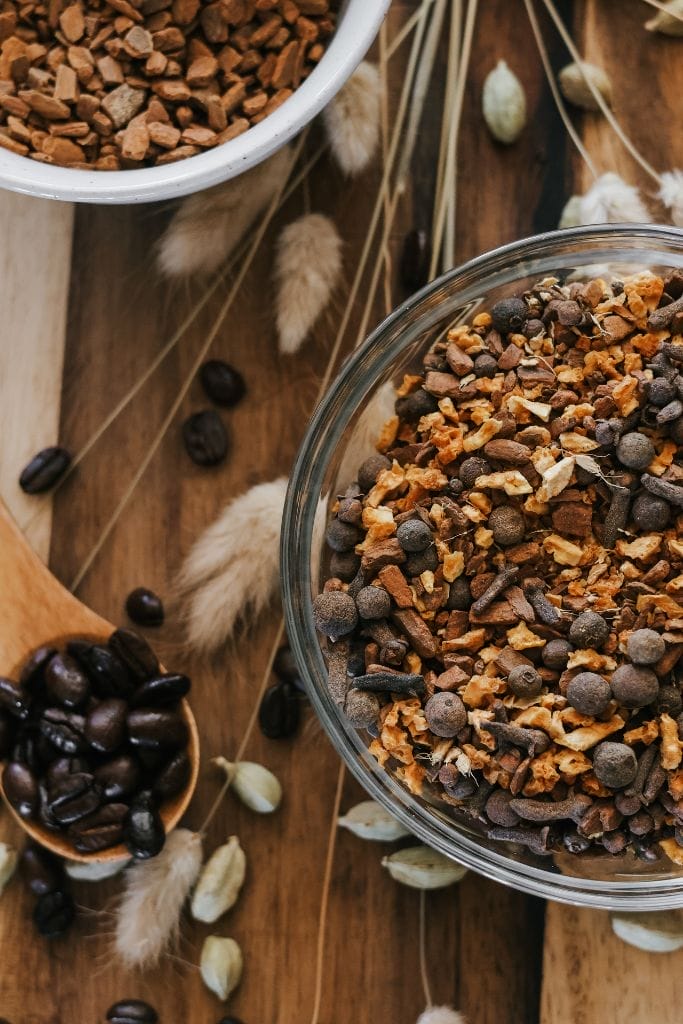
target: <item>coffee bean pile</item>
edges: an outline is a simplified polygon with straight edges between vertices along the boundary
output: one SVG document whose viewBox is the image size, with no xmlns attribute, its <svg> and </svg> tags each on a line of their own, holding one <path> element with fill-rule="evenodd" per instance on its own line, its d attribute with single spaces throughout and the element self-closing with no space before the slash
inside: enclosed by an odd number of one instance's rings
<svg viewBox="0 0 683 1024">
<path fill-rule="evenodd" d="M 118 629 L 106 643 L 72 640 L 63 651 L 49 645 L 36 650 L 24 667 L 18 681 L 0 678 L 0 756 L 8 759 L 2 778 L 5 795 L 19 815 L 66 837 L 77 853 L 92 854 L 123 842 L 134 857 L 142 859 L 158 855 L 166 840 L 159 807 L 182 791 L 189 781 L 191 766 L 187 751 L 188 727 L 178 707 L 190 689 L 190 680 L 182 674 L 162 673 L 156 656 L 144 638 L 129 629 Z"/>
<path fill-rule="evenodd" d="M 28 3 L 5 0 L 0 10 L 0 147 L 41 162 L 87 169 L 115 170 L 165 164 L 195 155 L 235 138 L 270 115 L 289 98 L 320 61 L 336 23 L 336 3 L 325 0 L 79 0 L 38 0 Z"/>
<path fill-rule="evenodd" d="M 371 753 L 412 792 L 439 799 L 491 838 L 524 845 L 536 854 L 595 852 L 683 862 L 683 462 L 683 274 L 663 278 L 645 272 L 620 281 L 541 282 L 523 294 L 504 298 L 431 346 L 419 371 L 405 376 L 377 447 L 337 503 L 326 533 L 330 572 L 313 608 L 316 627 L 326 639 L 330 694 L 353 726 L 368 730 Z"/>
</svg>

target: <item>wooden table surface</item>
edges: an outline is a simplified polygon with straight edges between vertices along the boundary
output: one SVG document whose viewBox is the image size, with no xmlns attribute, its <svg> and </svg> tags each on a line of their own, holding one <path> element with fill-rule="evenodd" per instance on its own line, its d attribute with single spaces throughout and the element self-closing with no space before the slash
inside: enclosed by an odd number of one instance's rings
<svg viewBox="0 0 683 1024">
<path fill-rule="evenodd" d="M 57 440 L 77 452 L 172 334 L 203 286 L 161 282 L 154 267 L 155 243 L 170 213 L 167 207 L 72 207 L 1 193 L 0 198 L 0 423 L 0 491 L 36 548 L 63 581 L 71 580 L 137 468 L 215 319 L 225 293 L 215 295 L 121 419 L 110 429 L 54 499 L 23 497 L 15 481 L 32 452 Z M 288 471 L 311 410 L 344 301 L 343 292 L 297 357 L 277 353 L 271 310 L 272 241 L 278 228 L 309 208 L 331 214 L 345 237 L 345 277 L 351 281 L 380 178 L 378 166 L 350 183 L 325 159 L 278 217 L 218 333 L 210 354 L 230 360 L 245 374 L 249 396 L 229 417 L 234 446 L 228 462 L 212 472 L 193 467 L 181 448 L 180 423 L 206 402 L 196 381 L 112 535 L 79 588 L 79 596 L 111 621 L 122 621 L 125 594 L 143 584 L 165 595 L 189 545 L 231 497 Z M 461 1009 L 471 1024 L 673 1024 L 681 1019 L 677 989 L 683 952 L 653 957 L 624 945 L 612 935 L 607 914 L 546 904 L 469 874 L 459 886 L 427 895 L 427 961 L 434 997 Z M 246 972 L 229 1009 L 247 1024 L 305 1024 L 311 1019 L 315 982 L 315 956 L 324 864 L 339 761 L 309 709 L 296 739 L 273 743 L 255 731 L 245 756 L 269 765 L 283 781 L 285 799 L 277 815 L 257 818 L 229 794 L 208 836 L 209 850 L 235 832 L 248 854 L 248 879 L 238 904 L 212 931 L 236 937 L 244 951 Z M 560 126 L 520 0 L 480 0 L 459 148 L 457 260 L 554 225 L 568 195 L 589 185 L 589 178 Z M 215 1024 L 225 1011 L 203 987 L 195 964 L 208 927 L 185 921 L 179 954 L 148 975 L 126 974 L 112 957 L 111 908 L 119 883 L 77 886 L 78 923 L 67 939 L 47 943 L 32 933 L 29 899 L 16 879 L 0 899 L 0 1015 L 14 1024 L 98 1024 L 115 998 L 145 997 L 159 1009 L 161 1024 Z M 340 831 L 334 858 L 325 951 L 320 1024 L 413 1024 L 424 1005 L 418 967 L 419 894 L 393 882 L 379 864 L 385 849 Z M 641 28 L 649 10 L 638 0 L 587 0 L 559 5 L 585 58 L 603 65 L 613 79 L 616 112 L 637 144 L 660 171 L 683 165 L 681 41 L 650 36 Z M 219 786 L 208 758 L 234 754 L 249 719 L 280 614 L 276 607 L 209 664 L 186 659 L 178 622 L 172 615 L 158 636 L 165 663 L 187 665 L 194 679 L 193 701 L 202 736 L 204 763 L 187 823 L 196 827 Z M 481 122 L 480 98 L 482 79 L 500 57 L 516 71 L 527 91 L 529 122 L 520 141 L 508 150 L 493 144 Z M 412 193 L 402 206 L 390 242 L 395 255 L 405 230 L 422 220 L 431 203 L 444 69 L 443 62 L 422 125 Z M 577 114 L 576 122 L 597 164 L 653 191 L 601 117 Z M 387 27 L 389 39 L 416 4 L 394 2 Z M 541 19 L 556 68 L 568 60 L 558 38 Z M 363 797 L 360 788 L 347 778 L 341 803 L 345 810 Z M 405 49 L 391 63 L 392 103 L 400 83 Z M 0 838 L 19 842 L 6 813 L 0 819 Z M 11 585 L 0 568 L 3 597 L 11 601 Z M 355 340 L 353 316 L 344 346 Z M 378 301 L 373 320 L 385 312 Z"/>
</svg>

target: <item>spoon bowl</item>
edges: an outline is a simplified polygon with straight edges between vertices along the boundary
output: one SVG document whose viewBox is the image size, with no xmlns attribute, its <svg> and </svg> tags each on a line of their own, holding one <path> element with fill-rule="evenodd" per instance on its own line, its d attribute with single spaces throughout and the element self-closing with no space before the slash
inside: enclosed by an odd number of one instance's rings
<svg viewBox="0 0 683 1024">
<path fill-rule="evenodd" d="M 48 644 L 57 646 L 73 639 L 101 642 L 110 636 L 115 627 L 79 601 L 53 576 L 29 546 L 4 505 L 0 500 L 0 578 L 3 584 L 3 592 L 11 598 L 3 603 L 0 621 L 0 675 L 17 679 L 22 666 L 37 648 Z M 57 855 L 81 862 L 112 861 L 128 857 L 129 853 L 123 844 L 87 854 L 78 853 L 65 836 L 51 831 L 36 821 L 21 818 L 10 804 L 0 783 L 2 797 L 11 814 L 24 831 L 35 841 Z M 167 833 L 175 827 L 187 809 L 197 784 L 199 768 L 199 738 L 195 720 L 187 700 L 182 700 L 179 709 L 189 733 L 187 752 L 190 763 L 190 777 L 184 790 L 160 806 L 160 814 Z"/>
</svg>

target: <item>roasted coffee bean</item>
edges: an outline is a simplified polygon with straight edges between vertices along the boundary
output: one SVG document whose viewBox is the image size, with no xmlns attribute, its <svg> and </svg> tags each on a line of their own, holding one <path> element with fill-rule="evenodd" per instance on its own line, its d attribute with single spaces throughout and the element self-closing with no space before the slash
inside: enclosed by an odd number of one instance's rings
<svg viewBox="0 0 683 1024">
<path fill-rule="evenodd" d="M 226 362 L 219 360 L 210 360 L 203 364 L 200 370 L 200 381 L 205 392 L 210 399 L 220 405 L 227 407 L 233 407 L 246 395 L 246 386 L 242 375 Z"/>
<path fill-rule="evenodd" d="M 424 229 L 415 228 L 406 235 L 403 244 L 399 267 L 401 283 L 406 291 L 410 293 L 417 291 L 428 283 L 431 257 L 431 244 L 427 233 Z"/>
<path fill-rule="evenodd" d="M 126 612 L 133 622 L 139 625 L 151 627 L 161 625 L 164 620 L 164 609 L 162 601 L 157 594 L 147 588 L 141 587 L 133 590 L 126 599 Z"/>
<path fill-rule="evenodd" d="M 100 807 L 101 797 L 98 789 L 92 786 L 81 794 L 74 796 L 68 794 L 52 801 L 50 807 L 53 818 L 61 826 L 69 826 L 91 815 Z"/>
<path fill-rule="evenodd" d="M 53 816 L 50 805 L 50 800 L 47 787 L 42 779 L 39 784 L 39 805 L 37 813 L 37 817 L 44 827 L 51 831 L 60 831 L 61 827 Z"/>
<path fill-rule="evenodd" d="M 47 770 L 46 777 L 48 787 L 51 791 L 55 791 L 67 780 L 72 776 L 81 773 L 88 773 L 88 767 L 87 762 L 83 759 L 78 757 L 60 757 L 51 762 Z"/>
<path fill-rule="evenodd" d="M 158 1016 L 153 1007 L 144 1001 L 135 999 L 125 999 L 111 1006 L 107 1012 L 106 1019 L 111 1024 L 157 1024 Z"/>
<path fill-rule="evenodd" d="M 129 705 L 124 701 L 116 698 L 103 701 L 88 714 L 85 724 L 85 739 L 93 749 L 101 753 L 113 753 L 120 747 L 125 738 L 126 720 Z"/>
<path fill-rule="evenodd" d="M 162 707 L 175 705 L 189 693 L 191 685 L 189 678 L 182 674 L 168 674 L 158 676 L 143 683 L 136 691 L 130 701 L 130 708 L 149 707 Z"/>
<path fill-rule="evenodd" d="M 191 773 L 191 765 L 187 752 L 181 751 L 175 755 L 159 773 L 153 785 L 153 793 L 156 798 L 163 801 L 175 796 L 185 788 L 189 781 Z"/>
<path fill-rule="evenodd" d="M 58 889 L 39 897 L 33 911 L 33 921 L 40 934 L 48 938 L 58 937 L 67 931 L 75 919 L 75 904 L 69 892 L 63 889 Z"/>
<path fill-rule="evenodd" d="M 103 799 L 107 801 L 117 801 L 131 795 L 137 787 L 140 774 L 139 766 L 136 760 L 127 753 L 108 761 L 94 770 L 94 778 L 102 793 Z"/>
<path fill-rule="evenodd" d="M 296 732 L 299 723 L 300 713 L 300 705 L 295 687 L 289 682 L 283 681 L 267 689 L 260 704 L 258 718 L 260 729 L 265 736 L 271 739 L 278 739 L 290 737 Z"/>
<path fill-rule="evenodd" d="M 5 759 L 8 755 L 12 747 L 14 739 L 14 728 L 8 715 L 0 711 L 0 760 Z"/>
<path fill-rule="evenodd" d="M 92 853 L 118 844 L 122 840 L 124 822 L 129 810 L 127 804 L 111 803 L 98 808 L 95 812 L 73 824 L 69 830 L 69 836 L 76 850 L 82 853 Z"/>
<path fill-rule="evenodd" d="M 109 645 L 113 652 L 135 678 L 139 680 L 145 680 L 159 673 L 159 662 L 154 652 L 144 637 L 133 630 L 122 628 L 115 631 L 109 639 Z"/>
<path fill-rule="evenodd" d="M 89 771 L 74 771 L 67 774 L 48 778 L 47 783 L 49 798 L 51 805 L 60 801 L 68 801 L 77 798 L 92 788 L 94 784 L 94 775 Z"/>
<path fill-rule="evenodd" d="M 19 684 L 5 677 L 0 677 L 0 710 L 4 710 L 14 717 L 20 720 L 24 720 L 28 718 L 30 709 L 30 701 L 29 694 Z"/>
<path fill-rule="evenodd" d="M 20 486 L 25 493 L 36 494 L 49 490 L 65 472 L 71 462 L 71 455 L 66 449 L 54 446 L 43 449 L 37 453 L 25 467 L 20 475 L 19 482 Z"/>
<path fill-rule="evenodd" d="M 80 664 L 90 679 L 94 690 L 97 695 L 104 698 L 111 697 L 126 699 L 131 696 L 134 685 L 126 666 L 109 648 L 102 645 L 84 643 L 80 641 L 72 641 L 67 646 L 67 650 Z"/>
<path fill-rule="evenodd" d="M 156 856 L 163 848 L 165 841 L 165 835 L 164 826 L 152 795 L 146 791 L 139 793 L 131 804 L 128 815 L 124 824 L 123 837 L 124 842 L 132 856 L 138 859 L 146 859 Z"/>
<path fill-rule="evenodd" d="M 21 817 L 28 818 L 35 812 L 39 801 L 39 791 L 37 779 L 34 774 L 28 766 L 19 762 L 13 761 L 7 764 L 4 770 L 2 779 L 5 795 L 9 802 Z"/>
<path fill-rule="evenodd" d="M 88 677 L 80 668 L 75 659 L 68 655 L 56 654 L 45 667 L 44 677 L 48 695 L 56 702 L 68 708 L 75 708 L 86 700 L 90 691 L 90 683 Z"/>
<path fill-rule="evenodd" d="M 42 689 L 44 681 L 44 671 L 47 665 L 57 652 L 55 647 L 48 645 L 39 648 L 33 652 L 28 661 L 24 665 L 20 677 L 20 686 L 24 688 L 32 694 Z"/>
<path fill-rule="evenodd" d="M 153 708 L 140 708 L 129 713 L 127 720 L 129 738 L 132 745 L 155 750 L 164 747 L 168 748 L 183 747 L 188 741 L 188 731 L 186 723 L 177 712 Z"/>
<path fill-rule="evenodd" d="M 59 750 L 66 754 L 77 754 L 83 752 L 87 747 L 84 735 L 85 718 L 80 715 L 54 708 L 48 708 L 43 713 L 39 722 L 39 728 L 42 734 Z"/>
<path fill-rule="evenodd" d="M 148 747 L 138 747 L 135 752 L 140 762 L 142 772 L 147 779 L 154 778 L 161 771 L 169 755 L 169 750 L 159 747 L 154 748 Z"/>
<path fill-rule="evenodd" d="M 228 450 L 228 435 L 225 427 L 219 415 L 213 410 L 206 410 L 192 415 L 184 423 L 182 429 L 183 438 L 186 450 L 191 459 L 198 465 L 209 467 L 221 463 L 226 457 Z"/>
<path fill-rule="evenodd" d="M 36 843 L 28 842 L 22 851 L 19 862 L 20 872 L 25 883 L 29 889 L 34 895 L 41 896 L 59 889 L 64 885 L 64 873 L 63 862 L 52 853 Z"/>
<path fill-rule="evenodd" d="M 273 670 L 278 679 L 293 682 L 299 675 L 297 664 L 290 646 L 283 646 L 278 649 L 273 665 Z"/>
</svg>

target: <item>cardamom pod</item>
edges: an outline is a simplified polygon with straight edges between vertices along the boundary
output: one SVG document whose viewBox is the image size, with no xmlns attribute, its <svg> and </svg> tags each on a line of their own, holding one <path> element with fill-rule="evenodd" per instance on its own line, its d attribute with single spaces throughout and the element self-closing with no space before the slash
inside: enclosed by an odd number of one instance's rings
<svg viewBox="0 0 683 1024">
<path fill-rule="evenodd" d="M 582 224 L 582 196 L 573 194 L 564 206 L 558 226 L 561 229 L 578 226 Z"/>
<path fill-rule="evenodd" d="M 626 943 L 642 950 L 657 953 L 671 952 L 683 947 L 683 918 L 678 911 L 656 911 L 645 913 L 615 913 L 611 915 L 611 923 L 613 932 Z"/>
<path fill-rule="evenodd" d="M 665 4 L 667 11 L 659 10 L 650 20 L 645 23 L 646 30 L 676 37 L 683 37 L 683 4 L 683 0 L 669 0 Z"/>
<path fill-rule="evenodd" d="M 387 868 L 392 878 L 403 884 L 416 889 L 435 889 L 445 887 L 460 881 L 468 870 L 437 851 L 425 845 L 420 845 L 406 848 L 382 859 L 382 865 Z"/>
<path fill-rule="evenodd" d="M 243 960 L 240 947 L 234 939 L 212 935 L 205 939 L 202 949 L 200 961 L 200 973 L 205 984 L 220 1000 L 225 1001 L 240 982 L 243 968 Z"/>
<path fill-rule="evenodd" d="M 566 99 L 574 105 L 582 109 L 590 111 L 600 111 L 600 106 L 589 86 L 588 81 L 600 95 L 609 107 L 612 102 L 612 86 L 610 78 L 601 67 L 587 62 L 578 63 L 572 62 L 564 67 L 559 73 L 558 78 L 561 90 Z"/>
<path fill-rule="evenodd" d="M 282 796 L 282 788 L 276 776 L 266 768 L 258 763 L 243 761 L 236 763 L 228 762 L 224 757 L 218 757 L 213 759 L 212 763 L 224 770 L 226 774 L 231 780 L 232 787 L 244 804 L 258 813 L 272 813 L 279 806 Z"/>
<path fill-rule="evenodd" d="M 121 872 L 130 862 L 130 858 L 124 857 L 116 860 L 100 862 L 84 862 L 65 860 L 65 869 L 68 876 L 74 880 L 95 882 L 113 877 Z"/>
<path fill-rule="evenodd" d="M 504 61 L 500 60 L 497 65 L 487 76 L 484 83 L 482 95 L 482 107 L 484 119 L 493 137 L 501 143 L 510 144 L 516 141 L 526 124 L 526 103 L 524 90 L 517 76 L 512 72 Z"/>
<path fill-rule="evenodd" d="M 191 911 L 194 919 L 208 923 L 214 923 L 235 904 L 245 878 L 246 868 L 246 858 L 237 836 L 231 836 L 227 842 L 214 851 L 202 870 L 192 898 Z"/>
<path fill-rule="evenodd" d="M 17 851 L 6 843 L 0 841 L 0 894 L 11 878 L 16 868 L 18 856 Z"/>
<path fill-rule="evenodd" d="M 368 800 L 357 804 L 353 807 L 343 816 L 338 819 L 338 824 L 362 839 L 385 842 L 391 842 L 411 834 L 404 826 L 380 804 L 372 800 Z"/>
</svg>

